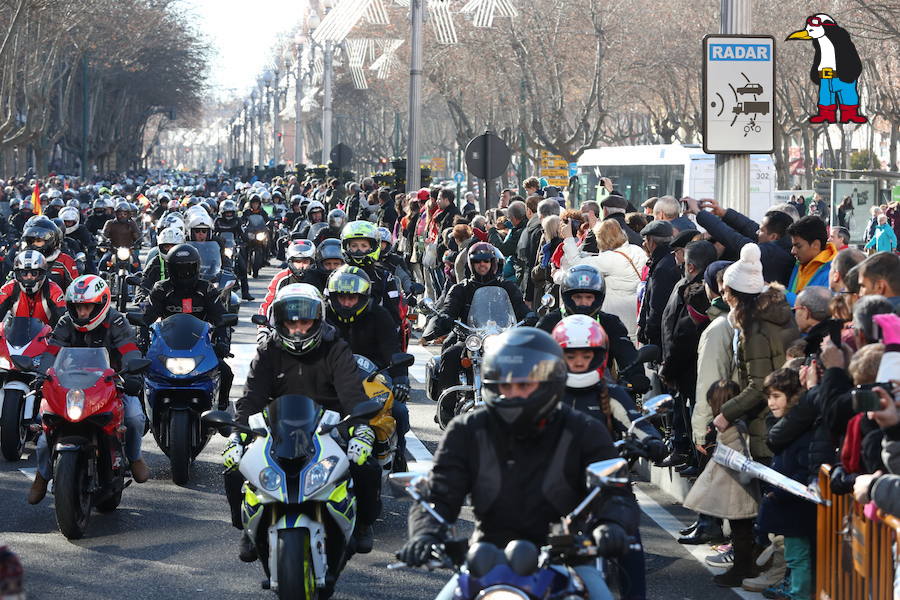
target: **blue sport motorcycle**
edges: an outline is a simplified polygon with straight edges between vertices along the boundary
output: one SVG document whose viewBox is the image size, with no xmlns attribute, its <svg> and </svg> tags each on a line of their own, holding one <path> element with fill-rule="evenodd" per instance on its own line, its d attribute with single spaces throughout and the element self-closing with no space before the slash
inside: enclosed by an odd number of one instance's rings
<svg viewBox="0 0 900 600">
<path fill-rule="evenodd" d="M 191 463 L 207 444 L 215 429 L 201 423 L 201 413 L 212 409 L 217 402 L 220 382 L 219 361 L 212 343 L 212 325 L 189 314 L 175 314 L 150 326 L 151 336 L 147 356 L 152 361 L 145 375 L 144 401 L 146 413 L 155 439 L 161 450 L 169 457 L 173 482 L 180 486 L 188 482 Z M 226 314 L 220 326 L 227 327 L 237 325 L 237 315 Z M 129 321 L 136 324 L 144 324 L 143 314 L 129 313 Z"/>
</svg>

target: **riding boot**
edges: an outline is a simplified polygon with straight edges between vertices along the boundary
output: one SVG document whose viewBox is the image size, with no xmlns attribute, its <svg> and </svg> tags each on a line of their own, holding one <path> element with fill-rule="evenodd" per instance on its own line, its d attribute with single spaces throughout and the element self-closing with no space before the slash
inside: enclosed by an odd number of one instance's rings
<svg viewBox="0 0 900 600">
<path fill-rule="evenodd" d="M 819 105 L 818 107 L 818 114 L 810 117 L 809 122 L 813 124 L 824 123 L 837 123 L 837 104 L 827 105 Z"/>
</svg>

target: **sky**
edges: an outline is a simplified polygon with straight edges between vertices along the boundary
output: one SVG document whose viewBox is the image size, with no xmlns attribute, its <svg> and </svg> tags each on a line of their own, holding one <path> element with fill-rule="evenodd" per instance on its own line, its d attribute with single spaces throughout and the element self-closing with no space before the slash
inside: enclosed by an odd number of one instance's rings
<svg viewBox="0 0 900 600">
<path fill-rule="evenodd" d="M 273 41 L 279 33 L 293 30 L 307 10 L 307 0 L 182 0 L 182 4 L 197 17 L 196 28 L 206 35 L 211 47 L 209 84 L 215 96 L 223 99 L 233 96 L 245 96 L 256 83 L 257 78 L 267 66 Z"/>
</svg>

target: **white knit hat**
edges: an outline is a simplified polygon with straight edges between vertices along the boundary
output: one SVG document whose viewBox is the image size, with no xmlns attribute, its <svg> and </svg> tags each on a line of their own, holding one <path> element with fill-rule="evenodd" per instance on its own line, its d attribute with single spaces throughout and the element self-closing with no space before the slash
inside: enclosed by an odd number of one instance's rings
<svg viewBox="0 0 900 600">
<path fill-rule="evenodd" d="M 765 288 L 765 282 L 763 276 L 760 249 L 756 244 L 749 243 L 742 247 L 739 260 L 728 267 L 724 274 L 724 285 L 735 291 L 750 294 L 758 294 L 763 292 Z"/>
</svg>

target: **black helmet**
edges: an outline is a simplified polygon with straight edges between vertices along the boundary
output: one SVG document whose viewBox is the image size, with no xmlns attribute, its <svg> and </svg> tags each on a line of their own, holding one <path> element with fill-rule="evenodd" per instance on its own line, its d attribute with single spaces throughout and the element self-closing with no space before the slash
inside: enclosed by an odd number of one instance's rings
<svg viewBox="0 0 900 600">
<path fill-rule="evenodd" d="M 40 252 L 47 258 L 48 262 L 56 259 L 59 254 L 60 238 L 60 232 L 54 223 L 43 216 L 25 228 L 23 235 L 23 240 L 27 249 L 36 250 Z"/>
<path fill-rule="evenodd" d="M 338 320 L 344 323 L 352 323 L 367 310 L 371 303 L 371 279 L 360 267 L 345 265 L 332 272 L 328 279 L 327 286 L 327 295 L 330 305 Z M 357 301 L 354 305 L 347 307 L 340 302 L 338 296 L 352 294 L 358 296 Z"/>
<path fill-rule="evenodd" d="M 322 241 L 320 245 L 318 245 L 316 252 L 316 263 L 319 268 L 325 270 L 324 261 L 328 259 L 340 259 L 343 263 L 344 259 L 342 246 L 340 240 L 333 238 L 329 238 Z"/>
<path fill-rule="evenodd" d="M 540 432 L 564 395 L 567 375 L 567 369 L 562 350 L 549 333 L 530 327 L 520 327 L 507 330 L 486 344 L 482 372 L 484 386 L 483 395 L 487 410 L 496 417 L 498 422 L 507 427 L 517 436 L 527 436 Z M 526 397 L 502 395 L 500 385 L 506 383 L 537 383 L 538 387 Z"/>
<path fill-rule="evenodd" d="M 498 262 L 496 248 L 492 245 L 486 242 L 477 242 L 469 248 L 467 260 L 471 275 L 474 281 L 483 283 L 495 280 L 498 273 Z M 488 259 L 491 263 L 491 270 L 485 275 L 479 275 L 474 268 L 475 261 L 484 261 Z"/>
<path fill-rule="evenodd" d="M 604 302 L 606 290 L 604 278 L 595 266 L 584 264 L 580 264 L 572 267 L 565 272 L 563 280 L 560 285 L 560 297 L 566 315 L 582 314 L 594 317 L 600 310 Z M 590 293 L 594 295 L 594 302 L 587 306 L 577 306 L 571 297 L 576 293 Z"/>
<path fill-rule="evenodd" d="M 167 270 L 174 286 L 178 289 L 184 290 L 193 288 L 199 276 L 200 268 L 200 256 L 198 250 L 193 246 L 189 244 L 178 244 L 170 249 L 165 258 Z"/>
<path fill-rule="evenodd" d="M 66 228 L 64 221 L 60 217 L 55 217 L 51 219 L 51 220 L 58 229 L 59 230 L 59 234 L 61 238 L 65 236 Z"/>
</svg>

